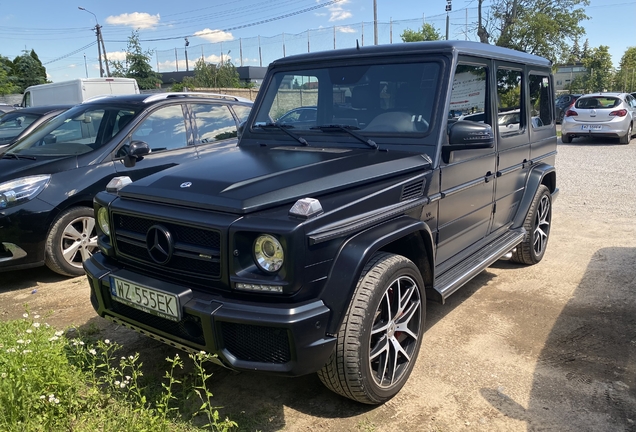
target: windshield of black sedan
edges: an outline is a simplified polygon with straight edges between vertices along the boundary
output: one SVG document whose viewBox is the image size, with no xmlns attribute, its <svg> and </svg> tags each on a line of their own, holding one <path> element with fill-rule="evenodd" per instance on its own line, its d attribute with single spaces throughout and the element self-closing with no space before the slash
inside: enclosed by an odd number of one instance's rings
<svg viewBox="0 0 636 432">
<path fill-rule="evenodd" d="M 439 82 L 440 65 L 437 61 L 416 63 L 373 64 L 349 66 L 340 66 L 276 72 L 268 87 L 263 102 L 256 116 L 255 127 L 266 125 L 272 122 L 302 131 L 303 135 L 309 133 L 318 134 L 329 125 L 347 126 L 363 135 L 390 134 L 398 133 L 415 135 L 427 133 L 430 129 Z"/>
<path fill-rule="evenodd" d="M 79 105 L 63 113 L 41 126 L 14 145 L 7 153 L 25 156 L 66 156 L 83 154 L 99 148 L 111 140 L 114 135 L 136 114 L 136 110 L 126 107 L 102 105 Z"/>
<path fill-rule="evenodd" d="M 37 114 L 26 114 L 18 111 L 8 112 L 0 117 L 0 145 L 12 142 L 16 138 L 29 126 L 41 116 Z"/>
</svg>

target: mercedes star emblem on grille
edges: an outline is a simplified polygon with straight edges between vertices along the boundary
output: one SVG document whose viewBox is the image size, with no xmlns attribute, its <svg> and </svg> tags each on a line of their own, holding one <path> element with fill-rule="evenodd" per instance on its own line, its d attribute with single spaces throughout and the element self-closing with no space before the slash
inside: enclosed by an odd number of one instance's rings
<svg viewBox="0 0 636 432">
<path fill-rule="evenodd" d="M 146 244 L 148 252 L 153 261 L 161 265 L 168 263 L 172 256 L 174 245 L 172 236 L 168 229 L 160 225 L 154 225 L 148 229 L 146 237 Z"/>
<path fill-rule="evenodd" d="M 192 182 L 185 182 L 180 185 L 181 188 L 187 188 L 191 186 L 192 186 Z"/>
</svg>

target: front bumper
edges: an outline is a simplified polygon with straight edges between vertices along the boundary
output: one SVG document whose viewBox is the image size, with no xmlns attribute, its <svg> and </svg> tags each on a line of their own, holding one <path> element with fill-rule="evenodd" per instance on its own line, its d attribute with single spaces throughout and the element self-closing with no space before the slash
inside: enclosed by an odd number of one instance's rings
<svg viewBox="0 0 636 432">
<path fill-rule="evenodd" d="M 45 243 L 53 207 L 37 198 L 18 206 L 0 210 L 0 272 L 38 266 L 44 264 Z"/>
<path fill-rule="evenodd" d="M 326 363 L 335 345 L 336 339 L 325 334 L 330 311 L 321 300 L 300 304 L 266 303 L 247 302 L 199 291 L 131 272 L 116 265 L 101 253 L 97 253 L 83 263 L 91 288 L 91 303 L 100 316 L 145 334 L 175 347 L 189 351 L 204 351 L 218 355 L 218 360 L 225 366 L 238 370 L 255 370 L 291 376 L 299 376 L 317 371 Z M 137 284 L 158 289 L 176 295 L 179 299 L 181 311 L 181 320 L 177 322 L 113 301 L 110 293 L 111 275 Z"/>
</svg>

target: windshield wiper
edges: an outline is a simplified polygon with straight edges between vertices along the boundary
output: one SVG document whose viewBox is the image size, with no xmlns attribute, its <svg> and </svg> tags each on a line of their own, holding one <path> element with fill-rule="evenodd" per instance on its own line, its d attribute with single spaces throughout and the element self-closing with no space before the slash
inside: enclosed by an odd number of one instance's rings
<svg viewBox="0 0 636 432">
<path fill-rule="evenodd" d="M 338 124 L 330 124 L 328 125 L 324 125 L 312 127 L 310 129 L 320 130 L 324 132 L 343 131 L 354 137 L 365 144 L 374 149 L 378 149 L 378 145 L 373 140 L 365 138 L 365 137 L 353 131 L 355 130 L 359 130 L 359 128 L 355 126 Z"/>
<path fill-rule="evenodd" d="M 307 141 L 303 138 L 294 134 L 286 129 L 295 127 L 294 126 L 285 124 L 281 124 L 274 122 L 270 122 L 263 124 L 254 126 L 265 130 L 273 128 L 279 129 L 300 143 L 305 146 L 309 145 Z"/>
<path fill-rule="evenodd" d="M 17 160 L 22 159 L 30 160 L 34 160 L 38 159 L 34 156 L 19 155 L 15 153 L 7 153 L 3 155 L 2 154 L 2 159 L 15 159 Z"/>
</svg>

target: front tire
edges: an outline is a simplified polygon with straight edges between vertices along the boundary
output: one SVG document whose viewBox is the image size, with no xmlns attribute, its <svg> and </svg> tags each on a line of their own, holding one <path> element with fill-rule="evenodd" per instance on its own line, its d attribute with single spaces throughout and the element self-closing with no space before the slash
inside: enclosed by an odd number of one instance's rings
<svg viewBox="0 0 636 432">
<path fill-rule="evenodd" d="M 402 256 L 378 252 L 366 265 L 356 287 L 353 297 L 337 337 L 337 344 L 328 362 L 318 373 L 319 379 L 331 390 L 341 395 L 359 402 L 369 404 L 380 404 L 392 398 L 405 384 L 414 366 L 419 350 L 424 329 L 426 300 L 423 281 L 419 270 L 413 262 Z"/>
<path fill-rule="evenodd" d="M 551 223 L 552 207 L 550 190 L 544 185 L 541 185 L 538 189 L 528 212 L 524 224 L 527 233 L 523 240 L 512 253 L 511 261 L 528 265 L 532 265 L 540 262 L 544 255 L 546 250 L 549 238 Z"/>
<path fill-rule="evenodd" d="M 45 248 L 45 264 L 53 271 L 62 275 L 74 277 L 84 275 L 82 262 L 90 257 L 97 249 L 97 236 L 93 209 L 86 207 L 76 207 L 63 211 L 55 221 L 49 231 Z"/>
</svg>

